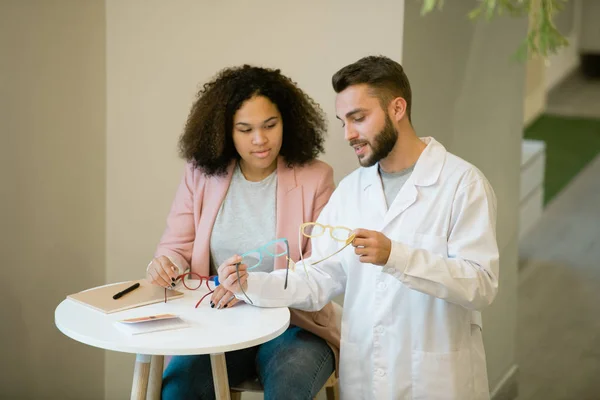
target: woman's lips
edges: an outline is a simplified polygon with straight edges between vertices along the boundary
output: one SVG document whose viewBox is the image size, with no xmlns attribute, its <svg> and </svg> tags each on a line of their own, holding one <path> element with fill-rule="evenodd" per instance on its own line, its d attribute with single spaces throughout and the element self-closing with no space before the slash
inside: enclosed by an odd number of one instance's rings
<svg viewBox="0 0 600 400">
<path fill-rule="evenodd" d="M 270 149 L 267 149 L 263 151 L 253 152 L 252 154 L 257 157 L 263 159 L 267 157 L 270 153 Z"/>
</svg>

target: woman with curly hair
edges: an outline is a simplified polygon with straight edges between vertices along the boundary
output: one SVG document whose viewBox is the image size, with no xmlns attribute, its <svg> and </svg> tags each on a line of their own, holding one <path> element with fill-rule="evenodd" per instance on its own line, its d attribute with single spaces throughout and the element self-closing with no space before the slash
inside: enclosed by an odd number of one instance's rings
<svg viewBox="0 0 600 400">
<path fill-rule="evenodd" d="M 201 89 L 189 115 L 179 146 L 182 157 L 188 161 L 167 220 L 167 226 L 153 259 L 147 269 L 147 279 L 159 286 L 174 287 L 174 278 L 186 268 L 203 276 L 216 275 L 219 265 L 231 263 L 231 256 L 259 247 L 277 238 L 288 238 L 291 259 L 299 259 L 300 246 L 305 257 L 310 253 L 310 240 L 298 237 L 298 229 L 303 222 L 315 221 L 334 189 L 332 167 L 315 159 L 322 152 L 326 123 L 321 108 L 291 80 L 276 70 L 245 65 L 223 70 Z M 341 316 L 340 307 L 330 303 L 319 312 L 291 311 L 291 326 L 280 336 L 262 345 L 225 354 L 230 385 L 235 386 L 248 379 L 258 378 L 264 387 L 265 399 L 310 399 L 315 396 L 335 369 L 339 348 Z M 215 395 L 209 355 L 172 357 L 164 373 L 162 399 L 214 399 Z M 219 285 L 212 296 L 210 306 L 216 309 L 231 307 L 239 300 Z M 288 267 L 285 257 L 264 258 L 255 271 L 268 271 Z"/>
</svg>

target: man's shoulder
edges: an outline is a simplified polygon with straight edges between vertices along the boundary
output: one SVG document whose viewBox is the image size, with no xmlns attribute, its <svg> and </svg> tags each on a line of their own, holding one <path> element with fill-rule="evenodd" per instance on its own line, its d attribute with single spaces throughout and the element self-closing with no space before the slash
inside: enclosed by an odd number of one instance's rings
<svg viewBox="0 0 600 400">
<path fill-rule="evenodd" d="M 447 152 L 446 158 L 442 172 L 446 181 L 454 181 L 460 186 L 466 186 L 479 181 L 488 182 L 487 179 L 481 170 L 473 164 L 466 160 L 452 153 Z"/>
</svg>

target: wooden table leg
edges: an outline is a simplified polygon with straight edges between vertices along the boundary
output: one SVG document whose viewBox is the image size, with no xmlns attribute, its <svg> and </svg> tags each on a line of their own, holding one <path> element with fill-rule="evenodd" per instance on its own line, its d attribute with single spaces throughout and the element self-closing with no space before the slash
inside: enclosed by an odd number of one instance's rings
<svg viewBox="0 0 600 400">
<path fill-rule="evenodd" d="M 151 360 L 152 356 L 149 355 L 137 354 L 136 359 L 131 395 L 130 400 L 142 400 L 146 399 Z"/>
<path fill-rule="evenodd" d="M 146 398 L 150 400 L 161 400 L 162 381 L 164 362 L 164 356 L 160 355 L 153 355 L 151 361 L 150 371 L 149 375 L 149 379 Z"/>
<path fill-rule="evenodd" d="M 218 354 L 210 354 L 213 379 L 215 390 L 216 400 L 230 400 L 230 391 L 227 372 L 225 353 L 220 353 Z"/>
</svg>

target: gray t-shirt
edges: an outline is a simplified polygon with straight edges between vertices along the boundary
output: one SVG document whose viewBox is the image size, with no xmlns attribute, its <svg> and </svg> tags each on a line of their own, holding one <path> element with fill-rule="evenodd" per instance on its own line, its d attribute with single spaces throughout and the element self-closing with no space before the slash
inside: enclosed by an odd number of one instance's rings
<svg viewBox="0 0 600 400">
<path fill-rule="evenodd" d="M 403 186 L 409 178 L 411 174 L 414 169 L 414 165 L 399 172 L 390 173 L 384 172 L 380 167 L 378 168 L 381 179 L 384 192 L 388 209 L 391 205 L 399 192 Z"/>
<path fill-rule="evenodd" d="M 253 182 L 246 180 L 238 165 L 234 170 L 231 182 L 225 198 L 219 210 L 213 229 L 210 242 L 211 262 L 211 275 L 216 274 L 216 270 L 226 259 L 255 249 L 275 239 L 276 231 L 276 198 L 277 178 L 276 171 L 261 181 Z M 263 259 L 260 265 L 251 271 L 260 271 L 269 272 L 273 270 L 275 260 L 263 252 Z"/>
</svg>

